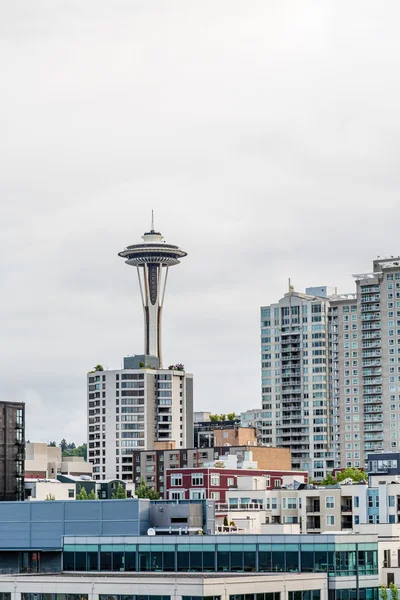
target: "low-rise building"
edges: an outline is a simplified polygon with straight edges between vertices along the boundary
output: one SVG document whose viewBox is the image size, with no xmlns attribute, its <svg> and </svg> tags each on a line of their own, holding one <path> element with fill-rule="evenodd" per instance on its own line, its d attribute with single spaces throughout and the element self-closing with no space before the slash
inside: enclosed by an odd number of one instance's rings
<svg viewBox="0 0 400 600">
<path fill-rule="evenodd" d="M 1 600 L 79 600 L 195 600 L 206 597 L 218 600 L 379 600 L 378 539 L 377 534 L 355 534 L 350 537 L 342 534 L 314 535 L 213 535 L 213 503 L 209 501 L 185 502 L 156 502 L 132 500 L 65 502 L 0 503 L 0 580 Z"/>
<path fill-rule="evenodd" d="M 219 502 L 216 507 L 217 525 L 220 526 L 225 519 L 236 524 L 248 522 L 244 529 L 261 532 L 268 524 L 298 524 L 302 533 L 322 533 L 328 531 L 356 531 L 362 525 L 379 525 L 384 524 L 393 525 L 400 522 L 400 482 L 388 483 L 383 482 L 376 486 L 370 486 L 365 483 L 348 482 L 331 486 L 298 485 L 283 478 L 281 488 L 268 489 L 265 478 L 253 475 L 249 477 L 238 476 L 235 485 L 225 492 L 225 502 Z M 261 514 L 256 516 L 257 511 Z"/>
<path fill-rule="evenodd" d="M 35 501 L 54 500 L 76 500 L 76 484 L 62 483 L 57 480 L 41 479 L 35 479 L 25 478 L 25 500 Z"/>
<path fill-rule="evenodd" d="M 33 443 L 27 442 L 25 452 L 25 477 L 29 479 L 56 479 L 58 474 L 78 476 L 85 475 L 92 476 L 93 466 L 82 457 L 63 457 L 61 448 L 57 446 L 49 446 L 45 443 Z"/>
<path fill-rule="evenodd" d="M 110 572 L 79 574 L 79 578 L 70 573 L 27 575 L 0 575 L 1 593 L 2 600 L 164 600 L 199 600 L 204 598 L 214 600 L 349 600 L 349 595 L 344 596 L 341 590 L 328 592 L 328 581 L 325 573 L 271 573 L 267 574 L 218 572 L 214 573 L 154 573 L 114 573 Z M 360 600 L 378 600 L 378 587 L 359 587 Z"/>
<path fill-rule="evenodd" d="M 257 464 L 259 468 L 270 472 L 275 471 L 291 471 L 291 465 L 290 450 L 282 448 L 270 448 L 255 446 L 237 446 L 224 445 L 216 447 L 199 449 L 193 448 L 133 451 L 133 481 L 138 485 L 142 477 L 151 488 L 160 493 L 161 498 L 168 498 L 166 491 L 166 473 L 168 469 L 196 468 L 203 467 L 220 457 L 233 456 L 237 457 L 237 468 L 242 468 L 246 453 L 251 451 L 253 459 Z"/>
<path fill-rule="evenodd" d="M 200 449 L 207 448 L 211 448 L 216 446 L 214 438 L 214 432 L 217 430 L 233 430 L 238 427 L 240 427 L 240 418 L 236 416 L 234 420 L 219 420 L 215 421 L 210 419 L 210 413 L 195 413 L 194 424 L 194 431 L 193 446 Z M 201 420 L 203 416 L 204 420 Z M 239 445 L 237 442 L 235 445 Z"/>
<path fill-rule="evenodd" d="M 165 482 L 167 498 L 171 500 L 196 499 L 209 498 L 221 503 L 225 502 L 227 493 L 238 486 L 238 482 L 245 476 L 260 480 L 260 486 L 263 490 L 278 489 L 286 483 L 294 485 L 294 480 L 299 484 L 306 484 L 308 475 L 305 471 L 301 472 L 267 469 L 260 469 L 256 461 L 252 460 L 252 451 L 246 451 L 244 460 L 239 463 L 236 455 L 225 455 L 200 467 L 177 469 L 167 469 Z"/>
</svg>

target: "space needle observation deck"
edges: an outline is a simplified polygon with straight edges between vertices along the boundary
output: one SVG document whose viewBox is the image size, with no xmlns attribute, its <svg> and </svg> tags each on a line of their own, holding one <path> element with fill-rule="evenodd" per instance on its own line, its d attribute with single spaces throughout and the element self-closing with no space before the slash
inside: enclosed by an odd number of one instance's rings
<svg viewBox="0 0 400 600">
<path fill-rule="evenodd" d="M 162 234 L 154 230 L 154 219 L 152 215 L 152 223 L 151 230 L 142 236 L 143 243 L 128 246 L 117 255 L 125 259 L 126 264 L 136 267 L 138 276 L 144 314 L 144 336 L 145 346 L 144 351 L 146 355 L 158 357 L 162 367 L 161 334 L 161 319 L 169 267 L 179 264 L 181 258 L 188 254 L 177 246 L 165 243 Z"/>
</svg>

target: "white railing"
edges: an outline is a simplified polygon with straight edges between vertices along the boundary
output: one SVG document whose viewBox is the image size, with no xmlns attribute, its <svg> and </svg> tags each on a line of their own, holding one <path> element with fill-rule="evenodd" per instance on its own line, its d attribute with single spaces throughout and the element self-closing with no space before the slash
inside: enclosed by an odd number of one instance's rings
<svg viewBox="0 0 400 600">
<path fill-rule="evenodd" d="M 215 505 L 215 512 L 240 511 L 255 511 L 264 510 L 264 506 L 263 503 L 259 503 L 237 504 L 219 503 Z"/>
</svg>

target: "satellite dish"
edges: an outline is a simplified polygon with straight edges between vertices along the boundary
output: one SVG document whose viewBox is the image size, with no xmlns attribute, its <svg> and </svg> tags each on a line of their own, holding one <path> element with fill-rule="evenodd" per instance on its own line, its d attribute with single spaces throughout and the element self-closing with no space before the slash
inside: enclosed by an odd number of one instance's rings
<svg viewBox="0 0 400 600">
<path fill-rule="evenodd" d="M 149 528 L 147 531 L 147 535 L 150 536 L 155 536 L 156 534 L 156 532 L 154 528 Z"/>
</svg>

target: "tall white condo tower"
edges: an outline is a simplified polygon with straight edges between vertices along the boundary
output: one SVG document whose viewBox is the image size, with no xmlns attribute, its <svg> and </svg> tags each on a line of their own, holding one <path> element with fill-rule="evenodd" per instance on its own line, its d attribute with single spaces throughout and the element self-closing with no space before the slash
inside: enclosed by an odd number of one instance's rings
<svg viewBox="0 0 400 600">
<path fill-rule="evenodd" d="M 126 264 L 136 267 L 138 276 L 144 314 L 144 354 L 158 357 L 162 369 L 161 330 L 161 318 L 169 267 L 179 264 L 180 260 L 188 254 L 176 246 L 164 243 L 162 234 L 154 230 L 154 219 L 152 214 L 152 223 L 151 230 L 142 235 L 143 243 L 128 246 L 118 255 L 125 259 Z"/>
</svg>

